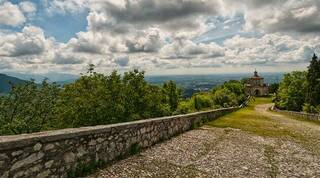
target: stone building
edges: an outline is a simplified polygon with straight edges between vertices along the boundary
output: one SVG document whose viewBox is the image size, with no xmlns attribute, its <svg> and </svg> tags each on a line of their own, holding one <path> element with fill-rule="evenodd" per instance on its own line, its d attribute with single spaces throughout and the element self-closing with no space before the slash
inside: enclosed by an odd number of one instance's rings
<svg viewBox="0 0 320 178">
<path fill-rule="evenodd" d="M 263 78 L 259 76 L 257 71 L 255 71 L 253 76 L 249 78 L 245 85 L 246 94 L 254 96 L 265 96 L 269 94 L 268 92 L 269 90 L 268 86 L 265 82 L 264 84 L 264 78 Z"/>
</svg>

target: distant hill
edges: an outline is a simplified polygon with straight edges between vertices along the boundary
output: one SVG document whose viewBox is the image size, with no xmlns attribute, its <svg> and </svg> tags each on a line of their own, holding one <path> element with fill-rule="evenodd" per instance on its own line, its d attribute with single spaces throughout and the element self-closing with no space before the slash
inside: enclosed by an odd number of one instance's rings
<svg viewBox="0 0 320 178">
<path fill-rule="evenodd" d="M 0 94 L 5 94 L 9 93 L 11 89 L 11 85 L 8 83 L 10 82 L 14 84 L 22 84 L 26 82 L 25 80 L 22 80 L 18 78 L 10 76 L 4 74 L 0 74 Z"/>
</svg>

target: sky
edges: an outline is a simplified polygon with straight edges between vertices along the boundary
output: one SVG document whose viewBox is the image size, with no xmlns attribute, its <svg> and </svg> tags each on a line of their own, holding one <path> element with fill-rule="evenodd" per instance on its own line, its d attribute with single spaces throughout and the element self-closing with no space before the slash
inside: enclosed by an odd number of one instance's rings
<svg viewBox="0 0 320 178">
<path fill-rule="evenodd" d="M 5 72 L 41 75 L 52 74 L 79 74 L 85 72 L 88 64 L 95 64 L 97 72 L 108 73 L 116 69 L 121 72 L 136 69 L 144 70 L 149 75 L 189 74 L 236 73 L 250 72 L 256 69 L 262 72 L 286 72 L 294 70 L 305 70 L 311 58 L 314 53 L 320 54 L 320 1 L 316 0 L 202 0 L 24 0 L 0 0 L 0 72 Z"/>
</svg>

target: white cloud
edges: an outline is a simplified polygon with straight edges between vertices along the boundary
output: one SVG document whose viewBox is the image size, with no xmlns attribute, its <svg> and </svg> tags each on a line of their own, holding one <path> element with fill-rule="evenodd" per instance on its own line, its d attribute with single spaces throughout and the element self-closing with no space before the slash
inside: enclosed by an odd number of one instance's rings
<svg viewBox="0 0 320 178">
<path fill-rule="evenodd" d="M 51 14 L 60 13 L 64 14 L 65 13 L 76 13 L 81 12 L 89 7 L 89 3 L 93 0 L 43 0 L 42 2 L 47 9 L 47 11 Z"/>
<path fill-rule="evenodd" d="M 224 3 L 226 13 L 230 12 L 235 13 L 234 11 L 244 13 L 245 18 L 246 22 L 246 28 L 249 30 L 255 30 L 257 28 L 263 31 L 270 32 L 280 32 L 278 31 L 287 32 L 312 33 L 320 32 L 320 0 L 287 0 L 283 1 L 273 0 L 268 1 L 256 0 L 241 0 L 237 1 L 229 0 L 225 0 Z"/>
<path fill-rule="evenodd" d="M 259 65 L 270 65 L 304 63 L 308 60 L 314 51 L 320 51 L 319 38 L 314 35 L 318 28 L 319 20 L 319 2 L 313 0 L 295 1 L 291 0 L 285 1 L 272 0 L 268 1 L 252 0 L 242 0 L 236 1 L 224 0 L 92 0 L 46 0 L 42 1 L 50 14 L 61 13 L 80 13 L 88 10 L 87 20 L 88 24 L 86 31 L 79 32 L 66 43 L 60 43 L 51 38 L 46 38 L 43 31 L 39 28 L 29 25 L 23 28 L 21 32 L 8 32 L 0 29 L 0 65 L 8 68 L 26 70 L 48 70 L 67 71 L 73 73 L 79 73 L 84 71 L 88 63 L 95 63 L 103 73 L 115 69 L 125 70 L 135 68 L 152 71 L 156 69 L 175 70 L 198 68 L 214 68 L 230 66 Z M 222 36 L 237 27 L 243 29 L 241 25 L 233 26 L 231 21 L 225 21 L 222 27 L 218 22 L 209 19 L 234 19 L 223 15 L 235 15 L 244 17 L 247 31 L 261 31 L 261 36 L 250 35 L 251 37 L 236 36 L 219 43 L 197 43 L 195 38 L 213 28 L 220 30 L 215 36 Z M 26 21 L 24 14 L 28 17 L 28 13 L 33 13 L 37 11 L 37 7 L 29 1 L 25 1 L 18 6 L 4 1 L 0 7 L 5 5 L 11 8 L 10 13 L 6 12 L 8 17 L 3 21 L 0 10 L 0 23 L 13 26 L 23 25 Z M 10 15 L 16 11 L 20 12 L 20 21 L 17 15 Z M 300 35 L 292 35 L 291 31 L 300 33 Z M 14 17 L 15 20 L 7 20 Z"/>
<path fill-rule="evenodd" d="M 128 66 L 130 60 L 128 56 L 123 56 L 119 57 L 115 59 L 115 63 L 122 67 Z"/>
<path fill-rule="evenodd" d="M 26 20 L 25 16 L 23 14 L 20 10 L 18 6 L 13 4 L 9 2 L 5 2 L 1 4 L 0 5 L 0 24 L 2 24 L 12 26 L 18 26 L 23 24 Z"/>
<path fill-rule="evenodd" d="M 254 64 L 277 65 L 277 63 L 304 63 L 310 60 L 314 50 L 318 47 L 311 41 L 313 40 L 306 39 L 302 41 L 294 38 L 290 36 L 281 34 L 267 34 L 260 38 L 248 38 L 237 36 L 234 37 L 225 41 L 224 45 L 226 49 L 226 59 L 225 63 L 230 64 L 239 64 L 243 65 L 250 64 L 248 65 Z"/>
<path fill-rule="evenodd" d="M 220 57 L 224 56 L 224 49 L 216 44 L 215 43 L 211 43 L 207 44 L 199 43 L 198 44 L 192 41 L 184 36 L 179 36 L 181 37 L 176 37 L 172 43 L 166 45 L 162 48 L 161 53 L 162 58 L 171 59 L 195 59 L 202 58 L 208 59 L 213 58 Z"/>
<path fill-rule="evenodd" d="M 33 3 L 28 1 L 24 1 L 20 3 L 19 4 L 20 8 L 22 12 L 27 13 L 33 13 L 37 11 L 37 7 L 36 4 Z"/>
<path fill-rule="evenodd" d="M 51 41 L 50 39 L 46 39 L 44 35 L 44 32 L 40 28 L 32 26 L 27 26 L 23 28 L 21 33 L 17 33 L 5 34 L 6 35 L 0 37 L 0 56 L 9 56 L 16 57 L 30 55 L 39 55 L 49 48 Z"/>
</svg>

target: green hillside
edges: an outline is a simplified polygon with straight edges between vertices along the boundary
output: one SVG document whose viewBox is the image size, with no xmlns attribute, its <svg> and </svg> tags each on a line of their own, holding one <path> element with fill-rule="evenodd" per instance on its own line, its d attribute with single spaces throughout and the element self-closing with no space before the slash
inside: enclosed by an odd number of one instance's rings
<svg viewBox="0 0 320 178">
<path fill-rule="evenodd" d="M 25 81 L 18 78 L 9 76 L 4 74 L 0 74 L 0 94 L 4 94 L 8 93 L 11 89 L 11 87 L 10 82 L 14 84 L 21 84 L 25 82 Z"/>
</svg>

